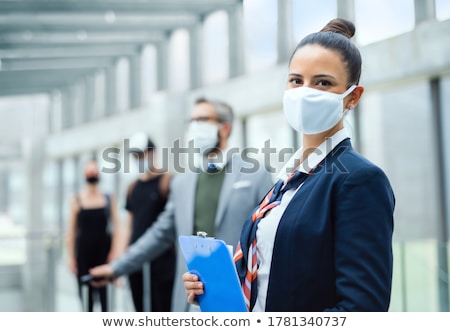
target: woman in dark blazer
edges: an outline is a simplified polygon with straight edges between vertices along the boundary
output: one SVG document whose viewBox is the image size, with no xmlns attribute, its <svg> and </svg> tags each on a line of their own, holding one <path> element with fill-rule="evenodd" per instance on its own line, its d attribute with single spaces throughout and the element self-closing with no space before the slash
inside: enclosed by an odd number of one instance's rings
<svg viewBox="0 0 450 332">
<path fill-rule="evenodd" d="M 283 98 L 283 110 L 290 125 L 303 136 L 303 145 L 280 172 L 279 180 L 244 224 L 239 244 L 234 257 L 249 311 L 385 311 L 389 309 L 392 279 L 392 240 L 395 199 L 389 180 L 381 169 L 354 151 L 343 124 L 344 115 L 356 106 L 364 90 L 359 84 L 361 69 L 361 57 L 357 48 L 350 40 L 356 29 L 351 22 L 341 19 L 331 20 L 321 31 L 307 36 L 299 43 L 290 60 L 287 88 Z M 195 302 L 195 297 L 205 291 L 197 276 L 187 273 L 183 277 L 189 302 Z"/>
</svg>

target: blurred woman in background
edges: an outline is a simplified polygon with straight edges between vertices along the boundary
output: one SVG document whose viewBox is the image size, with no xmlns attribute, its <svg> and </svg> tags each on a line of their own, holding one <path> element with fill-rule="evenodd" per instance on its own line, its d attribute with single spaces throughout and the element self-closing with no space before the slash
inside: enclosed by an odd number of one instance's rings
<svg viewBox="0 0 450 332">
<path fill-rule="evenodd" d="M 86 182 L 85 188 L 74 196 L 71 201 L 71 210 L 67 238 L 69 267 L 73 274 L 77 276 L 78 286 L 80 299 L 85 303 L 88 302 L 87 311 L 93 311 L 94 303 L 99 300 L 103 312 L 108 312 L 106 287 L 96 288 L 87 284 L 83 287 L 88 287 L 88 300 L 83 298 L 82 285 L 80 277 L 87 274 L 89 269 L 97 265 L 106 263 L 118 256 L 118 244 L 120 236 L 120 230 L 118 217 L 118 213 L 116 207 L 116 198 L 112 195 L 103 193 L 99 187 L 99 170 L 96 161 L 88 161 L 84 168 L 84 175 Z"/>
</svg>

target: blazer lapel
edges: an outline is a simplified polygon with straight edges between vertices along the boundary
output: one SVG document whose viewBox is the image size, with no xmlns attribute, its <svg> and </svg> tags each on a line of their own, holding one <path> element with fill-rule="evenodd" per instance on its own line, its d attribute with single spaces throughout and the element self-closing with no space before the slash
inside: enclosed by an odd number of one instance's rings
<svg viewBox="0 0 450 332">
<path fill-rule="evenodd" d="M 182 189 L 184 193 L 181 198 L 184 202 L 178 202 L 184 207 L 182 215 L 183 217 L 183 225 L 180 226 L 185 227 L 188 234 L 193 234 L 194 228 L 194 216 L 195 196 L 196 186 L 198 178 L 198 173 L 191 173 L 186 176 L 186 180 L 184 184 L 185 187 Z"/>
<path fill-rule="evenodd" d="M 215 222 L 216 227 L 219 226 L 223 219 L 227 204 L 232 193 L 233 185 L 237 180 L 239 176 L 239 172 L 236 171 L 237 168 L 239 170 L 238 159 L 232 158 L 226 167 L 228 167 L 224 171 L 226 172 L 224 178 L 220 194 L 217 210 Z"/>
</svg>

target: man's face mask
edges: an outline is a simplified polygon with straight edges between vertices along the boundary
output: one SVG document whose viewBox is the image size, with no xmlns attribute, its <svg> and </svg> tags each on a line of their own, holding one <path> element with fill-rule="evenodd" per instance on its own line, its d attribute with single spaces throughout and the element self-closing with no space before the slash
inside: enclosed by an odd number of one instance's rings
<svg viewBox="0 0 450 332">
<path fill-rule="evenodd" d="M 207 154 L 217 147 L 219 140 L 218 131 L 219 133 L 219 125 L 205 122 L 197 121 L 192 121 L 188 129 L 188 139 L 190 140 L 192 139 L 194 144 L 194 148 L 199 149 L 201 154 Z"/>
</svg>

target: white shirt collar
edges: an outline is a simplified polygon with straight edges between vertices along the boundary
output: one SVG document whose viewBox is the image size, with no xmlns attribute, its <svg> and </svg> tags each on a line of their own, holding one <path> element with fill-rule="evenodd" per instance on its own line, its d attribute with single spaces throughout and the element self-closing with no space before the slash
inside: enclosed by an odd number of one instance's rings
<svg viewBox="0 0 450 332">
<path fill-rule="evenodd" d="M 204 157 L 196 158 L 194 159 L 195 165 L 197 168 L 202 169 L 203 165 L 207 167 L 209 163 L 213 163 L 218 170 L 222 170 L 227 164 L 228 163 L 231 156 L 228 155 L 229 150 L 228 146 L 225 150 L 219 150 L 215 158 L 210 159 L 205 157 Z"/>
<path fill-rule="evenodd" d="M 215 158 L 211 159 L 209 159 L 209 162 L 214 163 L 214 164 L 218 170 L 220 170 L 224 168 L 227 164 L 229 162 L 230 156 L 228 156 L 229 147 L 224 150 L 219 150 L 219 151 Z"/>
<path fill-rule="evenodd" d="M 297 169 L 302 172 L 309 173 L 312 169 L 316 168 L 319 163 L 339 144 L 344 140 L 349 137 L 347 130 L 344 128 L 337 132 L 332 136 L 328 138 L 323 142 L 312 152 L 308 155 L 307 159 L 300 164 Z M 296 151 L 278 174 L 277 178 L 285 181 L 288 177 L 294 170 L 295 165 L 297 165 L 300 158 L 303 152 L 303 146 L 300 149 Z"/>
</svg>

